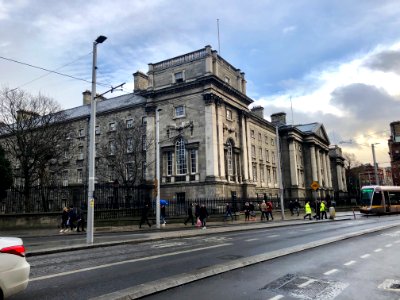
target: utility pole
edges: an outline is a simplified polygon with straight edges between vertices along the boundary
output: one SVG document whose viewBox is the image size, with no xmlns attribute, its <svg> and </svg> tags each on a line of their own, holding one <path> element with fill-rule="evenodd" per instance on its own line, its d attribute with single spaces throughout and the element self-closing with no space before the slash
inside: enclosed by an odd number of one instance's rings
<svg viewBox="0 0 400 300">
<path fill-rule="evenodd" d="M 155 142 L 156 150 L 156 180 L 155 184 L 156 194 L 156 228 L 160 230 L 160 148 L 159 141 L 160 143 L 159 130 L 160 132 L 159 125 L 159 112 L 163 109 L 156 108 L 156 144 Z"/>
<path fill-rule="evenodd" d="M 277 167 L 279 183 L 280 204 L 281 206 L 281 214 L 282 220 L 285 220 L 284 208 L 283 189 L 283 182 L 281 166 L 281 154 L 280 147 L 279 128 L 279 123 L 278 123 L 274 126 L 276 126 L 276 135 L 277 155 L 277 161 L 278 165 Z"/>
</svg>

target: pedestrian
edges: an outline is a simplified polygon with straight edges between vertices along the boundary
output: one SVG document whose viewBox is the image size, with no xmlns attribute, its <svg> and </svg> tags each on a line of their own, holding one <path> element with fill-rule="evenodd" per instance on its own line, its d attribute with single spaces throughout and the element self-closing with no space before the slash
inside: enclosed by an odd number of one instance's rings
<svg viewBox="0 0 400 300">
<path fill-rule="evenodd" d="M 207 210 L 204 204 L 202 204 L 200 208 L 199 217 L 202 224 L 202 229 L 206 229 L 206 222 L 207 218 L 209 215 Z"/>
<path fill-rule="evenodd" d="M 305 208 L 305 214 L 304 218 L 305 220 L 308 216 L 310 221 L 311 220 L 311 216 L 312 212 L 311 207 L 309 201 L 306 201 Z"/>
<path fill-rule="evenodd" d="M 165 205 L 161 205 L 160 212 L 160 220 L 161 224 L 165 226 L 166 222 L 166 207 Z"/>
<path fill-rule="evenodd" d="M 80 209 L 77 209 L 77 232 L 81 232 L 79 231 L 85 232 L 84 227 L 85 223 L 85 219 L 84 210 L 83 212 L 82 208 L 78 208 Z M 80 229 L 81 227 L 81 231 Z"/>
<path fill-rule="evenodd" d="M 249 221 L 250 219 L 250 209 L 249 202 L 245 202 L 244 209 L 245 217 L 245 221 Z"/>
<path fill-rule="evenodd" d="M 294 202 L 291 200 L 290 199 L 288 206 L 289 209 L 291 213 L 291 216 L 295 215 L 294 214 Z"/>
<path fill-rule="evenodd" d="M 314 219 L 319 220 L 320 218 L 320 201 L 318 200 L 316 200 L 314 204 L 314 208 L 315 214 L 313 217 Z"/>
<path fill-rule="evenodd" d="M 256 217 L 255 207 L 253 203 L 251 201 L 249 204 L 250 216 L 252 221 L 254 221 Z"/>
<path fill-rule="evenodd" d="M 66 207 L 64 207 L 62 212 L 61 221 L 61 228 L 60 233 L 67 232 L 68 230 L 68 224 L 67 226 L 68 218 L 68 208 Z"/>
<path fill-rule="evenodd" d="M 145 202 L 144 207 L 142 209 L 141 215 L 141 219 L 139 224 L 139 228 L 141 228 L 141 225 L 145 223 L 147 223 L 150 228 L 151 226 L 151 224 L 148 219 L 148 215 L 150 208 L 150 204 L 147 200 L 147 202 Z"/>
<path fill-rule="evenodd" d="M 185 225 L 187 225 L 188 221 L 191 220 L 192 225 L 194 225 L 194 221 L 195 207 L 194 203 L 193 203 L 189 206 L 188 206 L 187 210 L 187 214 L 188 216 L 184 222 Z"/>
<path fill-rule="evenodd" d="M 327 208 L 325 202 L 326 201 L 321 201 L 320 208 L 321 219 L 324 219 L 324 215 L 326 220 L 327 218 L 327 210 L 326 212 Z"/>
<path fill-rule="evenodd" d="M 298 199 L 296 199 L 293 206 L 294 206 L 294 212 L 298 213 L 297 214 L 298 217 L 299 215 L 301 206 L 299 202 L 298 203 Z"/>
<path fill-rule="evenodd" d="M 267 220 L 267 205 L 265 200 L 263 200 L 260 206 L 261 214 L 261 221 L 266 220 Z"/>
<path fill-rule="evenodd" d="M 267 221 L 269 221 L 269 215 L 271 218 L 271 222 L 274 218 L 273 217 L 272 210 L 273 212 L 273 205 L 271 201 L 269 201 L 265 204 L 267 204 Z"/>
<path fill-rule="evenodd" d="M 76 211 L 73 206 L 74 205 L 70 205 L 69 207 L 68 214 L 68 223 L 71 231 L 72 231 L 76 228 L 75 224 L 76 218 Z"/>
<path fill-rule="evenodd" d="M 226 203 L 225 210 L 224 221 L 226 221 L 228 216 L 230 216 L 230 217 L 233 222 L 233 217 L 231 207 L 229 203 Z"/>
</svg>

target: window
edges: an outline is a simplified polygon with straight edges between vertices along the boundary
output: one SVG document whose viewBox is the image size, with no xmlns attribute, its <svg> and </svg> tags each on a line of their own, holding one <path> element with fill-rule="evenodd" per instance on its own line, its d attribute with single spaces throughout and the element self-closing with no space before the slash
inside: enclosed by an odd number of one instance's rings
<svg viewBox="0 0 400 300">
<path fill-rule="evenodd" d="M 178 72 L 174 74 L 175 83 L 179 83 L 184 81 L 184 78 L 182 70 L 181 72 Z"/>
<path fill-rule="evenodd" d="M 264 140 L 265 138 L 265 144 L 268 144 L 268 136 L 265 135 Z"/>
<path fill-rule="evenodd" d="M 257 180 L 257 165 L 255 164 L 253 164 L 252 169 L 253 177 L 253 181 L 256 182 Z"/>
<path fill-rule="evenodd" d="M 255 138 L 255 134 L 254 130 L 250 130 L 250 132 L 251 138 Z"/>
<path fill-rule="evenodd" d="M 99 143 L 95 143 L 95 157 L 98 157 L 98 153 L 97 155 L 99 147 Z"/>
<path fill-rule="evenodd" d="M 167 157 L 167 176 L 171 176 L 172 174 L 172 162 L 173 164 L 172 158 L 173 160 L 172 156 L 172 152 L 170 151 L 166 153 Z"/>
<path fill-rule="evenodd" d="M 127 163 L 126 166 L 126 179 L 127 181 L 131 181 L 133 178 L 133 163 Z"/>
<path fill-rule="evenodd" d="M 147 173 L 147 165 L 146 161 L 142 161 L 142 178 L 145 179 L 146 179 Z"/>
<path fill-rule="evenodd" d="M 73 134 L 72 132 L 67 132 L 69 133 L 66 133 L 65 137 L 68 141 L 69 140 L 72 138 Z"/>
<path fill-rule="evenodd" d="M 116 129 L 116 123 L 114 122 L 110 122 L 109 125 L 109 131 L 115 131 Z"/>
<path fill-rule="evenodd" d="M 64 170 L 63 172 L 62 170 L 62 185 L 64 186 L 68 186 L 68 170 Z"/>
<path fill-rule="evenodd" d="M 224 81 L 229 84 L 230 84 L 230 78 L 226 76 L 225 75 Z"/>
<path fill-rule="evenodd" d="M 251 155 L 254 159 L 256 156 L 256 150 L 255 145 L 251 145 Z"/>
<path fill-rule="evenodd" d="M 176 156 L 176 165 L 177 175 L 183 175 L 187 173 L 186 155 L 185 144 L 183 138 L 181 138 L 177 140 L 175 144 Z"/>
<path fill-rule="evenodd" d="M 83 170 L 81 169 L 77 169 L 77 183 L 82 183 L 83 175 Z"/>
<path fill-rule="evenodd" d="M 84 137 L 85 135 L 84 129 L 79 129 L 78 132 L 78 137 Z"/>
<path fill-rule="evenodd" d="M 277 178 L 277 169 L 275 168 L 273 168 L 273 181 L 276 185 L 278 183 Z"/>
<path fill-rule="evenodd" d="M 107 169 L 108 181 L 113 182 L 115 178 L 115 169 L 113 165 L 108 165 Z"/>
<path fill-rule="evenodd" d="M 193 174 L 197 172 L 197 150 L 193 149 L 191 149 L 190 152 L 190 157 L 191 169 L 191 173 Z"/>
<path fill-rule="evenodd" d="M 142 125 L 145 126 L 147 125 L 147 117 L 145 116 L 143 117 L 142 118 Z"/>
<path fill-rule="evenodd" d="M 270 179 L 272 179 L 271 174 L 271 168 L 269 167 L 267 167 L 267 182 L 270 183 L 271 183 L 272 180 Z"/>
<path fill-rule="evenodd" d="M 96 126 L 95 129 L 95 134 L 98 135 L 101 133 L 100 128 L 100 126 Z"/>
<path fill-rule="evenodd" d="M 129 119 L 127 120 L 126 121 L 126 128 L 128 128 L 128 129 L 133 127 L 133 119 Z"/>
<path fill-rule="evenodd" d="M 260 165 L 260 178 L 261 182 L 264 182 L 265 176 L 264 165 Z"/>
<path fill-rule="evenodd" d="M 116 141 L 112 140 L 110 141 L 109 142 L 109 155 L 115 155 L 115 149 L 116 151 L 115 146 L 115 142 Z"/>
<path fill-rule="evenodd" d="M 69 159 L 69 150 L 68 149 L 64 149 L 64 154 L 63 155 L 64 159 Z"/>
<path fill-rule="evenodd" d="M 84 159 L 83 146 L 79 146 L 78 149 L 78 160 L 82 160 Z"/>
<path fill-rule="evenodd" d="M 271 145 L 274 146 L 275 144 L 275 142 L 273 138 L 271 138 Z"/>
<path fill-rule="evenodd" d="M 127 138 L 127 153 L 132 153 L 133 151 L 133 139 L 131 138 Z"/>
<path fill-rule="evenodd" d="M 232 119 L 232 111 L 230 109 L 226 109 L 226 119 L 231 121 Z"/>
<path fill-rule="evenodd" d="M 269 150 L 267 149 L 265 149 L 265 151 L 266 161 L 269 162 L 270 160 L 269 154 Z"/>
<path fill-rule="evenodd" d="M 271 154 L 272 158 L 272 164 L 275 164 L 275 154 L 272 150 Z"/>
<path fill-rule="evenodd" d="M 146 135 L 142 135 L 142 150 L 145 151 L 147 150 L 146 139 L 147 139 Z"/>
<path fill-rule="evenodd" d="M 261 133 L 258 133 L 258 139 L 261 143 L 262 140 L 262 136 Z"/>
<path fill-rule="evenodd" d="M 179 106 L 175 107 L 175 117 L 177 118 L 186 116 L 185 115 L 185 107 L 183 106 Z"/>
<path fill-rule="evenodd" d="M 227 167 L 228 175 L 233 175 L 233 152 L 232 145 L 230 141 L 228 141 L 227 144 Z"/>
<path fill-rule="evenodd" d="M 262 147 L 259 147 L 259 159 L 262 160 L 263 160 L 263 156 Z"/>
</svg>

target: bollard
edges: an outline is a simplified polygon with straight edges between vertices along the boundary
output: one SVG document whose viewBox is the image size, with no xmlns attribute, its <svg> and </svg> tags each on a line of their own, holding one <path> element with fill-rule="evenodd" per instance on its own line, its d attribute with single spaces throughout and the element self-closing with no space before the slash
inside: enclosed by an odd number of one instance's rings
<svg viewBox="0 0 400 300">
<path fill-rule="evenodd" d="M 329 206 L 329 211 L 330 217 L 329 218 L 333 220 L 335 217 L 335 212 L 336 214 L 335 209 L 332 205 L 330 208 Z"/>
</svg>

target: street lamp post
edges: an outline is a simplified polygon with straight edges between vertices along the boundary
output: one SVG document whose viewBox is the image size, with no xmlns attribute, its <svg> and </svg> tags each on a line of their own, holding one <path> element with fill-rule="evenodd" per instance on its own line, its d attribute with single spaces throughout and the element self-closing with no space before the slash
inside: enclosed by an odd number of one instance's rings
<svg viewBox="0 0 400 300">
<path fill-rule="evenodd" d="M 280 145 L 279 128 L 279 124 L 276 124 L 276 135 L 277 155 L 277 162 L 278 166 L 277 166 L 279 185 L 280 202 L 281 208 L 281 216 L 282 220 L 285 220 L 284 207 L 284 199 L 283 195 L 284 191 L 283 186 L 283 179 L 281 165 L 281 154 Z"/>
<path fill-rule="evenodd" d="M 377 167 L 376 159 L 375 154 L 375 148 L 374 146 L 380 143 L 373 143 L 375 144 L 371 144 L 372 149 L 373 161 L 374 167 L 375 181 L 376 185 L 379 185 L 379 181 Z"/>
<path fill-rule="evenodd" d="M 156 150 L 156 181 L 155 185 L 156 193 L 156 228 L 160 229 L 160 148 L 159 141 L 160 143 L 159 130 L 160 132 L 159 125 L 159 114 L 162 109 L 157 108 L 156 111 L 156 144 L 155 142 Z"/>
<path fill-rule="evenodd" d="M 90 118 L 89 137 L 89 155 L 88 186 L 88 191 L 87 214 L 87 236 L 86 238 L 87 244 L 93 244 L 94 216 L 94 208 L 95 174 L 95 138 L 96 116 L 96 80 L 97 58 L 97 45 L 104 42 L 108 38 L 104 36 L 99 36 L 93 43 L 93 53 L 92 76 L 91 106 Z"/>
</svg>

